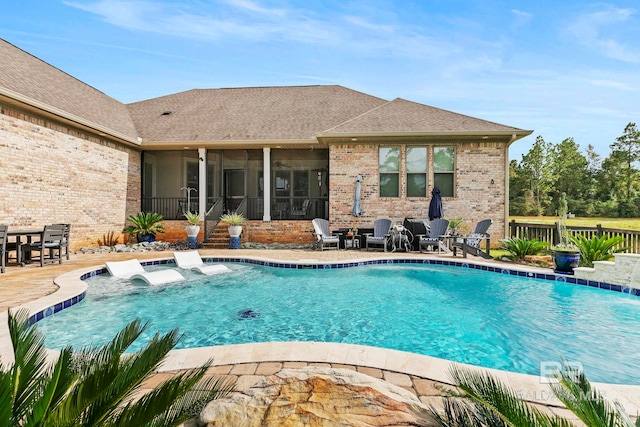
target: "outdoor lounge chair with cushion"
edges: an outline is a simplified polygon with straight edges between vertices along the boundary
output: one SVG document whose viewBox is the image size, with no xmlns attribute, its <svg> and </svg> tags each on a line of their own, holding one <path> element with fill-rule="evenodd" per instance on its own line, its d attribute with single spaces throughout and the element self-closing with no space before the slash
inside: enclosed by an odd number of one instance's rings
<svg viewBox="0 0 640 427">
<path fill-rule="evenodd" d="M 383 251 L 387 252 L 387 246 L 389 242 L 391 228 L 392 226 L 392 221 L 389 219 L 378 219 L 374 221 L 374 231 L 373 235 L 366 235 L 366 249 L 369 250 L 370 246 L 373 247 L 378 246 L 382 246 Z"/>
<path fill-rule="evenodd" d="M 457 249 L 461 248 L 463 253 L 463 257 L 466 257 L 467 253 L 487 259 L 491 259 L 490 252 L 490 234 L 487 232 L 492 223 L 492 219 L 486 219 L 478 222 L 473 232 L 466 236 L 458 238 L 452 243 L 454 257 L 457 253 Z M 482 241 L 485 241 L 485 251 L 481 250 L 481 245 Z"/>
<path fill-rule="evenodd" d="M 145 271 L 143 267 L 137 259 L 125 261 L 106 262 L 106 267 L 110 274 L 115 277 L 125 279 L 140 279 L 151 285 L 157 285 L 184 280 L 184 278 L 178 271 L 173 269 L 150 272 Z"/>
<path fill-rule="evenodd" d="M 429 236 L 420 236 L 419 245 L 420 251 L 423 252 L 428 248 L 432 251 L 438 250 L 438 254 L 443 251 L 447 252 L 449 251 L 444 241 L 444 237 L 447 233 L 449 224 L 449 220 L 440 218 L 430 221 Z"/>
<path fill-rule="evenodd" d="M 191 270 L 207 275 L 211 275 L 229 272 L 232 270 L 221 264 L 216 264 L 206 265 L 203 261 L 198 251 L 187 251 L 185 252 L 173 252 L 173 256 L 176 264 L 179 268 Z"/>
<path fill-rule="evenodd" d="M 330 249 L 339 249 L 340 240 L 339 236 L 333 236 L 329 231 L 329 222 L 322 218 L 316 218 L 312 220 L 313 228 L 314 226 L 313 239 L 313 247 L 322 250 L 326 247 Z"/>
<path fill-rule="evenodd" d="M 62 263 L 62 245 L 61 243 L 64 237 L 64 225 L 58 224 L 45 225 L 40 241 L 36 242 L 33 242 L 27 246 L 30 253 L 37 252 L 39 253 L 40 264 L 41 268 L 46 263 L 53 263 L 55 262 Z"/>
</svg>

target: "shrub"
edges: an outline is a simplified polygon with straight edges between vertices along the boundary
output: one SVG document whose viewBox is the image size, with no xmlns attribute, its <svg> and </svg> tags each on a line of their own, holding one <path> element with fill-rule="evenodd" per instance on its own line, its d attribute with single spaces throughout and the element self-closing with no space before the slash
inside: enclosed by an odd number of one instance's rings
<svg viewBox="0 0 640 427">
<path fill-rule="evenodd" d="M 628 248 L 614 248 L 624 242 L 624 238 L 620 236 L 609 237 L 605 236 L 599 237 L 595 236 L 590 239 L 588 239 L 582 235 L 578 235 L 574 237 L 571 237 L 571 241 L 579 248 L 581 256 L 580 257 L 580 266 L 589 267 L 593 267 L 593 261 L 604 261 L 612 259 L 614 253 L 624 252 Z"/>
<path fill-rule="evenodd" d="M 234 212 L 234 213 L 225 214 L 220 217 L 220 221 L 229 225 L 233 225 L 238 226 L 243 225 L 243 224 L 245 220 L 244 216 L 240 213 L 238 213 Z"/>
<path fill-rule="evenodd" d="M 519 238 L 515 238 L 510 238 L 501 240 L 502 246 L 499 248 L 505 250 L 510 254 L 506 256 L 511 260 L 518 261 L 523 260 L 526 255 L 536 255 L 546 250 L 548 244 L 537 239 Z"/>
<path fill-rule="evenodd" d="M 117 233 L 113 231 L 111 231 L 106 234 L 103 234 L 102 239 L 98 239 L 98 245 L 101 246 L 114 246 L 118 244 L 119 242 L 120 237 L 120 233 Z"/>
<path fill-rule="evenodd" d="M 156 235 L 156 233 L 164 233 L 164 226 L 159 223 L 165 219 L 161 214 L 146 212 L 140 212 L 136 214 L 129 216 L 128 219 L 133 225 L 124 228 L 122 232 L 132 235 L 142 234 L 145 235 Z"/>
</svg>

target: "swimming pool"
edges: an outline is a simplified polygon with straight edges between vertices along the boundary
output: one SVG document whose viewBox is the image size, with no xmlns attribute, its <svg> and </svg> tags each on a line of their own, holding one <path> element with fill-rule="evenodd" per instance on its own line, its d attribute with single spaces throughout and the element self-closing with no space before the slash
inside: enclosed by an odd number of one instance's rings
<svg viewBox="0 0 640 427">
<path fill-rule="evenodd" d="M 368 345 L 413 352 L 481 366 L 538 375 L 541 362 L 568 360 L 582 363 L 590 380 L 614 383 L 639 384 L 640 377 L 635 368 L 640 361 L 636 348 L 639 336 L 640 302 L 636 296 L 571 284 L 492 273 L 467 268 L 426 264 L 382 264 L 344 268 L 296 270 L 243 263 L 227 263 L 233 273 L 205 278 L 187 272 L 185 283 L 153 287 L 140 283 L 120 281 L 105 274 L 91 279 L 86 297 L 81 303 L 38 322 L 51 348 L 59 348 L 68 344 L 76 346 L 104 342 L 135 316 L 151 322 L 151 331 L 165 332 L 176 326 L 187 335 L 180 345 L 184 348 L 237 343 L 272 341 L 325 341 Z"/>
</svg>

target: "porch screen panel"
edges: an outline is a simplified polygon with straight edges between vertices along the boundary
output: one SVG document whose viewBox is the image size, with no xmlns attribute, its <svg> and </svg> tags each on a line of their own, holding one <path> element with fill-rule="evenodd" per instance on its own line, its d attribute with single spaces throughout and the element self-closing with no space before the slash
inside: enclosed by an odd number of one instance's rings
<svg viewBox="0 0 640 427">
<path fill-rule="evenodd" d="M 455 147 L 434 147 L 433 161 L 434 177 L 434 185 L 440 189 L 441 195 L 443 197 L 454 197 L 455 169 Z"/>
<path fill-rule="evenodd" d="M 379 175 L 380 197 L 399 197 L 399 186 L 400 164 L 400 149 L 397 147 L 379 147 Z"/>
</svg>

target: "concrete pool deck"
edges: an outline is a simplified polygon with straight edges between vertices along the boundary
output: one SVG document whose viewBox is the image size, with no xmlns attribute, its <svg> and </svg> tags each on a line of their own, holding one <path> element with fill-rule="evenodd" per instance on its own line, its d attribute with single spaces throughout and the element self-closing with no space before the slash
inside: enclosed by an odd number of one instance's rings
<svg viewBox="0 0 640 427">
<path fill-rule="evenodd" d="M 265 376 L 274 374 L 282 369 L 306 366 L 318 366 L 351 369 L 379 378 L 412 391 L 425 403 L 439 406 L 441 393 L 438 388 L 449 384 L 448 373 L 451 361 L 410 353 L 358 345 L 327 343 L 292 342 L 243 344 L 172 351 L 157 375 L 148 382 L 148 387 L 180 370 L 197 366 L 212 357 L 215 365 L 209 370 L 212 375 L 225 375 L 237 380 L 237 389 L 243 390 L 253 385 Z M 151 252 L 91 254 L 73 254 L 71 260 L 41 268 L 34 264 L 23 267 L 9 266 L 5 274 L 0 274 L 0 357 L 5 365 L 13 357 L 6 322 L 8 309 L 24 306 L 34 312 L 61 300 L 61 295 L 77 295 L 80 272 L 95 270 L 106 262 L 133 259 L 146 260 L 171 258 L 171 252 Z M 268 261 L 299 263 L 355 262 L 376 259 L 410 258 L 452 260 L 453 256 L 412 253 L 389 253 L 348 250 L 332 251 L 250 249 L 232 250 L 199 249 L 202 256 L 258 259 Z M 547 385 L 537 376 L 490 370 L 524 399 L 573 420 L 566 410 L 562 409 Z M 596 388 L 609 400 L 618 400 L 630 415 L 635 416 L 640 412 L 640 386 L 595 383 Z M 476 264 L 501 265 L 507 268 L 515 268 L 511 265 L 470 257 L 466 260 Z M 549 269 L 518 266 L 519 271 L 551 273 Z"/>
</svg>

